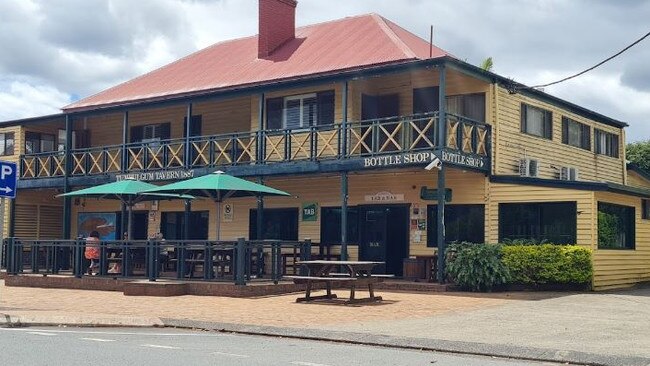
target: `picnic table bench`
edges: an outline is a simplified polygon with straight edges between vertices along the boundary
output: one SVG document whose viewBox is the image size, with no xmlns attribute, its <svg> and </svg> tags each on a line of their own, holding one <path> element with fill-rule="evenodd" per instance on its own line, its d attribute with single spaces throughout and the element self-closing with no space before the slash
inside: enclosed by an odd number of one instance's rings
<svg viewBox="0 0 650 366">
<path fill-rule="evenodd" d="M 302 302 L 323 299 L 336 299 L 337 295 L 332 293 L 332 283 L 343 283 L 349 285 L 350 289 L 350 296 L 346 303 L 353 303 L 377 301 L 382 301 L 381 296 L 374 296 L 374 284 L 383 281 L 384 278 L 393 276 L 387 275 L 375 275 L 371 274 L 372 268 L 384 262 L 358 261 L 337 261 L 314 260 L 297 262 L 299 264 L 305 266 L 309 269 L 309 276 L 286 276 L 284 278 L 293 279 L 295 283 L 306 283 L 306 289 L 305 296 L 297 299 L 296 302 Z M 326 295 L 312 296 L 311 294 L 314 283 L 325 283 L 326 289 Z M 368 286 L 369 297 L 365 298 L 355 298 L 355 291 L 357 286 Z M 341 272 L 333 271 L 339 266 L 346 272 Z"/>
</svg>

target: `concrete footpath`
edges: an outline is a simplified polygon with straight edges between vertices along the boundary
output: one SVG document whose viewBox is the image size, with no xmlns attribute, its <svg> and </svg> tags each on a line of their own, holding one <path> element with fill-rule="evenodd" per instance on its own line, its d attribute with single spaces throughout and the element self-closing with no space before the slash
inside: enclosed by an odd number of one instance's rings
<svg viewBox="0 0 650 366">
<path fill-rule="evenodd" d="M 60 325 L 79 326 L 165 326 L 324 340 L 486 355 L 593 365 L 611 365 L 650 366 L 650 287 L 607 293 L 507 293 L 485 294 L 451 293 L 421 294 L 382 292 L 385 302 L 355 306 L 327 303 L 295 303 L 298 294 L 256 298 L 234 298 L 183 296 L 166 298 L 150 297 L 130 297 L 114 292 L 6 287 L 0 280 L 0 326 Z"/>
</svg>

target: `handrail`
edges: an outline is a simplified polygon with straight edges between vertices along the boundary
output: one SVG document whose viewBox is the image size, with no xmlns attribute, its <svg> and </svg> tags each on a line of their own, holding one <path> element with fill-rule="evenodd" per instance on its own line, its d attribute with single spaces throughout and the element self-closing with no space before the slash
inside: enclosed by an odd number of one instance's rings
<svg viewBox="0 0 650 366">
<path fill-rule="evenodd" d="M 170 271 L 165 271 L 165 265 L 173 265 L 174 269 L 171 276 L 177 279 L 194 278 L 195 272 L 202 272 L 200 279 L 207 281 L 232 281 L 238 284 L 244 284 L 252 279 L 266 279 L 277 283 L 287 271 L 282 260 L 283 251 L 289 250 L 300 257 L 293 262 L 311 257 L 311 241 L 246 241 L 242 239 L 234 241 L 186 240 L 133 240 L 88 242 L 83 239 L 75 240 L 45 240 L 14 238 L 8 238 L 2 241 L 3 261 L 2 265 L 10 276 L 29 273 L 72 275 L 80 279 L 87 273 L 88 265 L 84 264 L 86 248 L 99 248 L 99 254 L 97 275 L 112 277 L 146 277 L 151 281 L 170 276 Z M 270 257 L 270 262 L 265 263 L 267 257 Z M 119 272 L 109 270 L 119 268 Z"/>
<path fill-rule="evenodd" d="M 439 112 L 426 113 L 347 122 L 344 126 L 340 123 L 289 129 L 270 129 L 178 138 L 147 142 L 138 142 L 74 149 L 70 151 L 70 176 L 106 174 L 124 171 L 151 171 L 186 167 L 215 167 L 254 164 L 269 164 L 300 161 L 319 161 L 352 158 L 397 153 L 405 153 L 436 149 L 441 146 L 471 154 L 490 156 L 491 144 L 491 125 L 457 114 L 447 113 L 447 136 L 443 141 L 438 134 Z M 21 179 L 65 176 L 65 153 L 58 151 L 20 155 Z"/>
</svg>

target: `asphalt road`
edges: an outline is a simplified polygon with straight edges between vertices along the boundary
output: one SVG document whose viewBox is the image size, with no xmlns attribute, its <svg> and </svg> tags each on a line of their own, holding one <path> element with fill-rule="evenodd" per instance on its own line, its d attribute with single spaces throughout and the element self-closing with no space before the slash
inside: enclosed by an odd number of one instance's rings
<svg viewBox="0 0 650 366">
<path fill-rule="evenodd" d="M 499 366 L 542 365 L 542 363 L 417 351 L 280 338 L 200 332 L 172 329 L 152 329 L 138 328 L 134 329 L 68 328 L 0 328 L 0 365 L 25 366 L 48 365 L 154 365 L 158 366 L 175 365 L 295 365 L 299 366 L 400 365 L 428 365 Z"/>
</svg>

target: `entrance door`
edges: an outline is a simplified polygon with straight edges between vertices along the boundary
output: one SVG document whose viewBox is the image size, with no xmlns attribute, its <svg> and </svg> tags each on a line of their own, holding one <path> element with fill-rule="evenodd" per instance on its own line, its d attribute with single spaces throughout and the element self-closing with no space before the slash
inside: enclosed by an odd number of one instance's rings
<svg viewBox="0 0 650 366">
<path fill-rule="evenodd" d="M 402 276 L 402 260 L 408 256 L 408 205 L 382 205 L 380 206 L 361 206 L 359 209 L 359 229 L 360 233 L 359 254 L 359 260 L 376 261 L 380 261 L 385 262 L 385 265 L 375 267 L 374 273 L 386 273 L 398 276 Z"/>
</svg>

